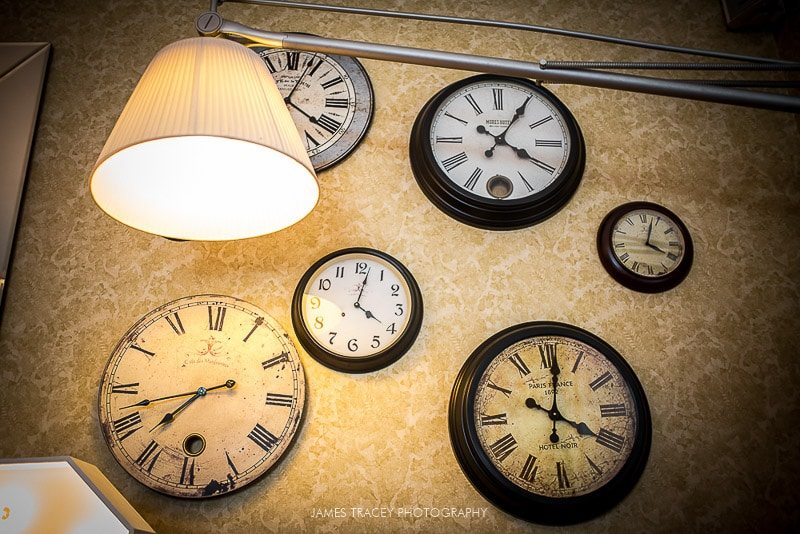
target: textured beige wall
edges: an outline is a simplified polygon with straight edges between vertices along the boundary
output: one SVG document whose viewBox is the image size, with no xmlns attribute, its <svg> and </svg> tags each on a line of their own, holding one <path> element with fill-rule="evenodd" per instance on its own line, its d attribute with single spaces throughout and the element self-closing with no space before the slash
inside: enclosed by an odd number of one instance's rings
<svg viewBox="0 0 800 534">
<path fill-rule="evenodd" d="M 206 0 L 22 1 L 0 3 L 4 40 L 52 41 L 54 48 L 0 334 L 0 457 L 71 455 L 98 465 L 152 525 L 165 532 L 284 530 L 425 531 L 551 530 L 518 521 L 490 506 L 462 475 L 449 445 L 446 408 L 453 381 L 465 357 L 486 337 L 512 324 L 539 319 L 566 321 L 594 331 L 617 348 L 637 371 L 649 398 L 655 427 L 649 465 L 633 493 L 609 514 L 574 530 L 613 531 L 733 530 L 800 523 L 797 481 L 800 474 L 800 370 L 798 366 L 800 245 L 800 137 L 793 115 L 578 87 L 550 86 L 578 117 L 587 142 L 587 165 L 582 185 L 563 212 L 534 228 L 498 234 L 464 226 L 443 215 L 426 200 L 413 179 L 407 157 L 408 134 L 417 112 L 435 90 L 467 75 L 463 72 L 365 61 L 377 95 L 374 121 L 364 143 L 346 162 L 320 175 L 322 201 L 303 222 L 272 236 L 231 243 L 174 243 L 132 230 L 103 215 L 88 195 L 88 173 L 138 77 L 158 48 L 192 34 L 194 16 L 208 7 Z M 205 502 L 186 502 L 155 494 L 130 478 L 111 457 L 97 424 L 96 395 L 102 369 L 116 341 L 137 318 L 162 303 L 189 294 L 219 291 L 257 303 L 290 329 L 290 298 L 299 277 L 314 260 L 335 249 L 359 245 L 381 248 L 405 262 L 422 286 L 426 314 L 420 337 L 408 354 L 390 368 L 363 376 L 342 375 L 322 367 L 301 350 L 309 388 L 305 423 L 291 452 L 271 473 L 239 494 Z M 559 1 L 351 1 L 355 4 L 515 20 L 754 54 L 776 54 L 769 36 L 725 33 L 718 2 Z M 507 57 L 571 59 L 655 58 L 653 54 L 535 34 L 224 4 L 223 15 L 256 27 L 495 54 Z M 599 264 L 594 243 L 596 229 L 605 213 L 622 202 L 641 199 L 660 202 L 678 212 L 690 228 L 697 248 L 693 272 L 679 288 L 661 295 L 640 295 L 616 285 Z M 488 507 L 485 519 L 311 519 L 315 507 Z"/>
</svg>

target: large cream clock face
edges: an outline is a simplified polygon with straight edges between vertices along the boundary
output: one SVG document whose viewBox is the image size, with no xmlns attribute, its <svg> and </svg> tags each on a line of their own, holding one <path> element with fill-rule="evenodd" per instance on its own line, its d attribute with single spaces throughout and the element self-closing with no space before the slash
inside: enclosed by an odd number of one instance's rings
<svg viewBox="0 0 800 534">
<path fill-rule="evenodd" d="M 561 498 L 583 495 L 597 490 L 615 477 L 630 455 L 637 431 L 637 409 L 629 386 L 617 367 L 595 348 L 578 340 L 559 336 L 542 336 L 514 343 L 496 356 L 480 378 L 474 402 L 475 426 L 480 444 L 496 469 L 509 481 L 527 491 L 542 496 Z"/>
<path fill-rule="evenodd" d="M 262 475 L 287 451 L 302 418 L 305 396 L 305 383 L 302 365 L 288 335 L 275 320 L 258 307 L 232 297 L 217 295 L 200 295 L 180 299 L 155 309 L 140 319 L 124 336 L 113 351 L 102 378 L 99 395 L 99 417 L 104 436 L 114 457 L 137 480 L 158 491 L 179 497 L 200 498 L 223 494 L 242 488 Z"/>
<path fill-rule="evenodd" d="M 414 278 L 406 268 L 392 257 L 372 249 L 344 249 L 324 258 L 311 267 L 298 285 L 293 305 L 293 319 L 300 341 L 310 354 L 325 364 L 340 370 L 359 372 L 377 369 L 395 361 L 410 347 L 420 327 L 422 311 L 421 294 Z"/>
<path fill-rule="evenodd" d="M 449 429 L 454 452 L 465 475 L 484 496 L 504 511 L 536 523 L 561 525 L 581 522 L 602 514 L 620 502 L 633 488 L 643 472 L 649 455 L 652 427 L 645 393 L 633 370 L 616 350 L 596 335 L 575 326 L 558 322 L 537 321 L 512 326 L 488 338 L 467 358 L 455 381 L 449 408 Z"/>
<path fill-rule="evenodd" d="M 363 138 L 370 123 L 373 110 L 373 93 L 370 80 L 362 65 L 354 58 L 284 49 L 268 49 L 256 48 L 275 80 L 300 134 L 312 163 L 317 171 L 326 168 L 347 156 Z"/>
</svg>

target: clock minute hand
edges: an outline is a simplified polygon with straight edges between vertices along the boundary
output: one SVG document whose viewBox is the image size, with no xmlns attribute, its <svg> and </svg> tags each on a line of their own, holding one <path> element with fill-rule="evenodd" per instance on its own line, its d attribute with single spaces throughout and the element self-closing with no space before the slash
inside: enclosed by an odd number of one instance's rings
<svg viewBox="0 0 800 534">
<path fill-rule="evenodd" d="M 306 66 L 301 75 L 295 83 L 291 90 L 284 99 L 284 102 L 288 104 L 289 103 L 292 95 L 295 91 L 301 82 L 304 78 L 310 66 L 310 62 L 306 62 Z M 313 55 L 316 56 L 316 54 Z"/>
<path fill-rule="evenodd" d="M 152 403 L 164 400 L 189 396 L 196 394 L 196 390 L 193 391 L 177 394 L 159 397 L 152 399 L 145 399 L 134 404 L 121 407 L 120 409 L 125 409 L 135 407 L 147 406 Z M 209 388 L 205 391 L 210 391 L 224 387 L 232 387 L 235 385 L 235 381 L 229 379 L 226 383 L 212 388 Z M 226 385 L 230 382 L 230 386 Z"/>
<path fill-rule="evenodd" d="M 235 380 L 227 380 L 225 383 L 220 385 L 209 388 L 199 387 L 192 397 L 187 400 L 176 409 L 164 415 L 160 422 L 149 431 L 151 432 L 160 426 L 167 424 L 173 421 L 175 417 L 197 399 L 206 395 L 210 391 L 211 391 L 223 388 L 232 388 L 235 384 Z"/>
</svg>

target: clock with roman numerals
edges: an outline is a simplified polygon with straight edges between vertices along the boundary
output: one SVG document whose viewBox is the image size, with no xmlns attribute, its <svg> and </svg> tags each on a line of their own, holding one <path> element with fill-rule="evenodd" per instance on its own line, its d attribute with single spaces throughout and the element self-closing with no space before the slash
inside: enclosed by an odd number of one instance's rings
<svg viewBox="0 0 800 534">
<path fill-rule="evenodd" d="M 450 400 L 449 423 L 452 446 L 462 469 L 473 484 L 487 499 L 506 512 L 529 521 L 548 524 L 571 524 L 590 519 L 614 506 L 631 491 L 644 469 L 649 453 L 652 432 L 648 404 L 642 387 L 633 370 L 616 350 L 594 334 L 570 325 L 552 322 L 531 322 L 508 328 L 485 341 L 467 359 L 456 380 Z"/>
<path fill-rule="evenodd" d="M 372 119 L 374 103 L 373 89 L 367 72 L 358 60 L 350 57 L 283 49 L 269 49 L 261 47 L 254 47 L 272 74 L 303 140 L 313 166 L 318 171 L 329 167 L 341 161 L 352 152 L 365 136 Z"/>
<path fill-rule="evenodd" d="M 242 488 L 260 477 L 286 453 L 302 420 L 305 397 L 305 382 L 303 368 L 293 344 L 285 330 L 263 310 L 242 300 L 222 295 L 199 295 L 179 299 L 151 311 L 134 324 L 115 347 L 104 371 L 99 392 L 99 418 L 104 437 L 114 457 L 127 472 L 140 482 L 159 492 L 184 498 L 203 498 L 226 494 Z"/>
<path fill-rule="evenodd" d="M 597 245 L 602 265 L 614 279 L 629 289 L 649 293 L 662 292 L 673 288 L 683 281 L 691 269 L 694 254 L 692 240 L 688 229 L 678 216 L 663 206 L 650 202 L 630 202 L 617 207 L 604 218 L 598 231 Z"/>
<path fill-rule="evenodd" d="M 436 207 L 460 222 L 490 230 L 508 230 L 530 226 L 550 217 L 566 204 L 578 187 L 584 170 L 585 147 L 578 123 L 566 106 L 549 91 L 529 80 L 489 75 L 479 75 L 459 81 L 441 90 L 421 110 L 412 129 L 410 144 L 410 158 L 413 172 L 422 191 Z"/>
</svg>

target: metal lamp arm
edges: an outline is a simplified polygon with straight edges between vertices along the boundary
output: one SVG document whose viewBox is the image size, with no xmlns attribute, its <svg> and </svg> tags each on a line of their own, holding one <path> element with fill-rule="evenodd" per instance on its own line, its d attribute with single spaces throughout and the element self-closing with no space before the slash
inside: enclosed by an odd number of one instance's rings
<svg viewBox="0 0 800 534">
<path fill-rule="evenodd" d="M 293 34 L 262 31 L 234 22 L 222 19 L 218 13 L 208 12 L 197 18 L 197 28 L 200 35 L 229 37 L 243 39 L 271 48 L 289 48 L 303 51 L 342 55 L 363 58 L 528 78 L 549 82 L 566 83 L 712 102 L 800 113 L 800 98 L 777 94 L 756 92 L 727 87 L 711 86 L 650 77 L 576 69 L 544 69 L 537 63 L 467 54 L 320 37 L 303 34 Z"/>
</svg>

